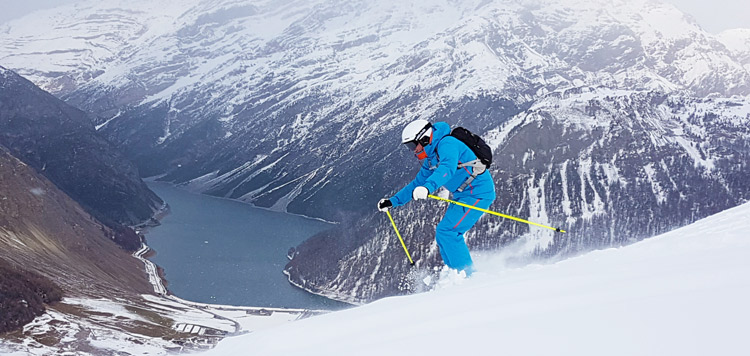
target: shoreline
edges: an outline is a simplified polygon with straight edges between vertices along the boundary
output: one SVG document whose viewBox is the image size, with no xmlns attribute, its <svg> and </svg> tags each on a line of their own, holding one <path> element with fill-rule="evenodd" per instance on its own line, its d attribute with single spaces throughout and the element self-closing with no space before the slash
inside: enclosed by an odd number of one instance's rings
<svg viewBox="0 0 750 356">
<path fill-rule="evenodd" d="M 169 327 L 178 333 L 189 334 L 191 339 L 199 340 L 207 338 L 211 348 L 223 340 L 232 337 L 254 332 L 269 327 L 328 313 L 330 310 L 299 309 L 266 307 L 255 307 L 214 304 L 195 302 L 184 299 L 171 294 L 164 285 L 163 279 L 158 273 L 158 266 L 144 257 L 153 250 L 143 242 L 140 249 L 132 254 L 133 256 L 143 262 L 150 282 L 154 288 L 154 294 L 142 294 L 141 298 L 148 302 L 169 306 L 171 303 L 192 316 L 187 318 L 183 317 L 171 318 Z M 224 320 L 226 328 L 216 327 L 215 320 Z M 195 317 L 204 312 L 205 316 Z"/>
<path fill-rule="evenodd" d="M 209 197 L 219 199 L 237 202 L 247 205 L 250 207 L 276 213 L 287 214 L 311 220 L 314 220 L 334 225 L 339 225 L 339 222 L 324 220 L 326 219 L 309 216 L 302 214 L 293 213 L 286 211 L 281 211 L 266 207 L 258 206 L 249 202 L 233 198 L 223 197 L 206 194 L 196 190 L 188 189 L 184 187 L 185 183 L 180 184 L 176 184 L 172 182 L 162 181 L 155 180 L 163 176 L 164 175 L 157 176 L 146 178 L 142 178 L 143 181 L 147 183 L 166 184 L 178 189 L 186 191 L 190 193 Z"/>
<path fill-rule="evenodd" d="M 317 291 L 307 288 L 292 280 L 291 276 L 285 269 L 283 272 L 287 277 L 289 283 L 298 288 L 311 294 L 316 295 L 338 302 L 342 303 L 349 304 L 354 307 L 359 306 L 366 304 L 366 302 L 359 301 L 355 301 L 350 299 L 345 300 L 334 298 L 332 297 L 335 296 L 340 297 L 332 293 L 325 293 Z"/>
<path fill-rule="evenodd" d="M 157 266 L 152 262 L 143 256 L 153 251 L 149 246 L 145 244 L 145 243 L 142 237 L 141 244 L 141 248 L 137 251 L 131 255 L 143 262 L 148 276 L 149 281 L 154 289 L 154 292 L 159 296 L 166 297 L 170 295 L 161 276 L 159 275 Z"/>
<path fill-rule="evenodd" d="M 241 306 L 217 304 L 206 303 L 190 301 L 176 296 L 170 293 L 165 286 L 161 277 L 158 273 L 158 266 L 143 256 L 153 251 L 149 246 L 142 242 L 141 247 L 138 251 L 134 252 L 132 256 L 143 262 L 146 267 L 147 274 L 149 275 L 149 280 L 154 288 L 154 292 L 159 296 L 194 307 L 201 308 L 215 308 L 221 310 L 243 310 L 258 311 L 263 310 L 272 311 L 287 312 L 326 313 L 330 312 L 329 310 L 298 308 L 266 307 Z"/>
</svg>

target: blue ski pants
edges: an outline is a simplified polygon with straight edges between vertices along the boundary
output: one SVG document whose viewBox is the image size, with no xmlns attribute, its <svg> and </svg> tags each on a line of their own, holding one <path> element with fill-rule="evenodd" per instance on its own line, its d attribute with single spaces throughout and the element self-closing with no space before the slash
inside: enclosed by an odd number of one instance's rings
<svg viewBox="0 0 750 356">
<path fill-rule="evenodd" d="M 484 213 L 480 211 L 459 206 L 454 204 L 450 204 L 443 218 L 436 228 L 436 241 L 439 247 L 441 256 L 445 264 L 451 268 L 461 271 L 465 271 L 468 276 L 473 270 L 473 262 L 464 238 L 464 233 L 470 229 L 479 219 Z M 471 196 L 463 198 L 458 198 L 457 201 L 469 205 L 485 209 L 489 208 L 494 199 L 480 199 Z"/>
</svg>

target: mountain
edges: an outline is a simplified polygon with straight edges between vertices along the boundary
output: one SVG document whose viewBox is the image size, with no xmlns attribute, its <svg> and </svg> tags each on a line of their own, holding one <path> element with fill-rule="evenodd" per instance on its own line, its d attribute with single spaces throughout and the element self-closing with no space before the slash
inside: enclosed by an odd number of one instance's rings
<svg viewBox="0 0 750 356">
<path fill-rule="evenodd" d="M 0 145 L 6 146 L 10 152 L 48 178 L 101 221 L 118 230 L 118 241 L 125 247 L 133 250 L 141 246 L 138 238 L 118 224 L 132 225 L 148 220 L 163 203 L 140 179 L 137 169 L 107 141 L 96 133 L 87 114 L 68 105 L 9 70 L 0 67 Z"/>
<path fill-rule="evenodd" d="M 557 236 L 512 222 L 486 217 L 466 236 L 474 251 L 502 248 L 515 251 L 521 260 L 529 255 L 568 257 L 589 249 L 630 244 L 747 201 L 750 188 L 748 125 L 750 74 L 740 55 L 671 5 L 651 0 L 624 1 L 538 0 L 458 1 L 432 0 L 414 4 L 392 1 L 194 1 L 160 3 L 101 1 L 82 2 L 14 21 L 0 29 L 0 61 L 73 105 L 93 113 L 97 129 L 133 159 L 142 174 L 184 185 L 189 189 L 274 209 L 342 222 L 339 229 L 318 236 L 297 247 L 286 270 L 292 282 L 310 291 L 349 301 L 362 302 L 406 291 L 401 277 L 409 269 L 388 220 L 373 210 L 376 202 L 406 184 L 418 167 L 397 141 L 403 124 L 420 117 L 466 127 L 488 139 L 496 151 L 492 172 L 499 198 L 490 209 L 549 225 L 559 225 L 570 232 Z M 445 206 L 431 201 L 394 210 L 394 216 L 420 269 L 440 264 L 432 231 Z"/>
<path fill-rule="evenodd" d="M 135 160 L 144 175 L 167 174 L 161 179 L 188 184 L 196 190 L 291 212 L 337 220 L 343 212 L 360 211 L 392 186 L 379 179 L 354 176 L 348 172 L 393 172 L 393 160 L 379 162 L 397 146 L 393 138 L 403 124 L 418 116 L 471 124 L 476 131 L 490 130 L 550 92 L 583 86 L 602 85 L 615 88 L 669 91 L 682 89 L 694 96 L 748 94 L 750 75 L 719 42 L 671 6 L 649 1 L 618 2 L 602 15 L 600 10 L 610 2 L 563 1 L 535 2 L 501 1 L 433 1 L 404 8 L 400 2 L 240 2 L 232 1 L 168 3 L 161 6 L 138 0 L 126 8 L 115 2 L 86 2 L 50 13 L 39 27 L 19 20 L 7 27 L 0 60 L 75 106 L 98 114 L 100 129 Z M 373 187 L 331 204 L 323 204 L 338 196 L 340 188 L 365 180 L 362 186 Z M 62 36 L 71 41 L 55 41 Z"/>
<path fill-rule="evenodd" d="M 739 62 L 744 66 L 746 70 L 750 71 L 750 29 L 734 29 L 730 30 L 726 30 L 719 34 L 718 38 L 736 57 Z"/>
<path fill-rule="evenodd" d="M 67 296 L 115 297 L 150 292 L 151 288 L 141 263 L 114 243 L 116 232 L 97 221 L 47 179 L 39 174 L 31 167 L 15 158 L 0 145 L 0 238 L 0 265 L 7 270 L 35 276 L 26 280 L 38 285 L 53 284 L 57 286 L 57 292 L 39 293 L 40 296 L 57 294 L 56 298 L 43 301 L 59 300 L 63 291 Z M 13 281 L 13 275 L 4 273 L 0 279 L 5 299 L 18 283 Z M 35 312 L 29 319 L 21 318 L 21 326 L 42 313 L 43 307 Z M 3 313 L 2 323 L 11 315 Z M 29 308 L 39 307 L 30 302 L 26 304 Z M 7 300 L 3 300 L 2 306 L 7 306 Z"/>
<path fill-rule="evenodd" d="M 204 349 L 228 333 L 239 331 L 239 323 L 223 315 L 229 314 L 252 330 L 274 323 L 250 323 L 244 311 L 238 312 L 230 308 L 200 307 L 155 295 L 143 263 L 114 243 L 117 232 L 96 219 L 35 169 L 12 156 L 8 150 L 0 145 L 0 273 L 0 355 L 46 355 L 64 352 L 85 356 L 144 355 L 166 355 L 171 352 Z M 184 326 L 202 325 L 192 333 Z M 277 314 L 276 323 L 286 320 Z"/>
<path fill-rule="evenodd" d="M 750 205 L 745 204 L 665 234 L 621 248 L 602 250 L 552 264 L 535 264 L 520 268 L 508 266 L 507 253 L 483 255 L 481 266 L 489 267 L 465 280 L 449 278 L 434 292 L 383 299 L 364 306 L 336 312 L 225 340 L 205 355 L 240 354 L 249 349 L 264 355 L 332 355 L 353 350 L 362 355 L 454 355 L 458 354 L 569 355 L 601 355 L 603 350 L 609 355 L 662 355 L 666 352 L 683 355 L 742 354 L 748 347 L 742 337 L 750 310 L 746 302 L 750 296 L 749 254 Z"/>
<path fill-rule="evenodd" d="M 117 233 L 98 221 L 45 177 L 38 173 L 30 166 L 14 157 L 0 145 L 0 190 L 1 194 L 0 236 L 4 246 L 0 255 L 4 260 L 51 278 L 64 287 L 66 291 L 78 294 L 97 293 L 126 289 L 142 293 L 152 291 L 141 262 L 136 259 L 113 242 Z"/>
</svg>

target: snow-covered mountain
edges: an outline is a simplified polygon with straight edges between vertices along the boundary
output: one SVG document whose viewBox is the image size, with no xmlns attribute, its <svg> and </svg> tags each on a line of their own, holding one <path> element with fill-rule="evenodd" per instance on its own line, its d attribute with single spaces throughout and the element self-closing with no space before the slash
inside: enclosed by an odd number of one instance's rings
<svg viewBox="0 0 750 356">
<path fill-rule="evenodd" d="M 484 255 L 479 261 L 481 271 L 467 280 L 448 279 L 448 283 L 433 292 L 383 299 L 364 306 L 320 316 L 225 340 L 205 355 L 243 354 L 248 350 L 265 355 L 329 355 L 355 352 L 362 355 L 454 355 L 458 354 L 569 355 L 660 355 L 668 354 L 693 355 L 719 354 L 738 355 L 747 353 L 748 346 L 744 338 L 750 311 L 747 301 L 750 296 L 750 233 L 750 205 L 745 204 L 660 236 L 625 247 L 598 251 L 557 263 L 513 268 L 505 265 L 507 255 L 493 254 Z"/>
<path fill-rule="evenodd" d="M 511 222 L 484 218 L 467 238 L 474 249 L 505 247 L 518 240 L 519 254 L 570 255 L 587 249 L 630 243 L 739 204 L 750 195 L 749 72 L 737 50 L 708 33 L 671 5 L 651 0 L 623 1 L 537 0 L 459 1 L 433 0 L 410 4 L 394 1 L 192 1 L 140 2 L 98 1 L 84 2 L 17 20 L 0 29 L 0 63 L 22 73 L 77 106 L 97 114 L 97 128 L 124 149 L 146 175 L 163 175 L 161 179 L 185 184 L 192 189 L 280 210 L 341 221 L 342 228 L 299 245 L 287 270 L 291 281 L 309 290 L 351 301 L 365 301 L 397 292 L 401 282 L 396 277 L 408 268 L 387 220 L 373 212 L 375 201 L 396 191 L 417 169 L 412 157 L 397 146 L 398 133 L 405 123 L 419 117 L 459 124 L 486 136 L 495 148 L 494 175 L 499 196 L 492 209 L 542 223 L 562 226 L 570 233 L 556 236 Z M 434 266 L 439 258 L 431 233 L 442 208 L 436 203 L 409 206 L 394 213 L 421 268 Z"/>
<path fill-rule="evenodd" d="M 740 63 L 744 66 L 746 70 L 750 71 L 750 29 L 731 29 L 723 32 L 719 34 L 718 38 L 736 57 Z"/>
<path fill-rule="evenodd" d="M 422 87 L 446 85 L 439 93 L 463 97 L 473 89 L 506 88 L 510 77 L 527 76 L 538 80 L 548 70 L 577 71 L 578 77 L 626 85 L 660 89 L 685 87 L 698 94 L 747 94 L 747 75 L 720 42 L 672 6 L 653 0 L 617 1 L 546 0 L 464 1 L 435 0 L 409 5 L 390 0 L 374 4 L 362 1 L 298 1 L 172 0 L 155 4 L 145 1 L 89 1 L 40 12 L 6 25 L 3 31 L 1 62 L 61 96 L 84 87 L 106 86 L 118 90 L 138 87 L 133 81 L 137 76 L 141 88 L 120 101 L 129 104 L 173 102 L 173 109 L 184 107 L 173 100 L 176 94 L 208 88 L 222 103 L 243 103 L 256 96 L 263 82 L 293 79 L 299 84 L 288 89 L 290 95 L 306 87 L 334 86 L 327 91 L 355 87 L 362 98 L 389 88 L 399 93 L 418 82 Z M 565 78 L 545 78 L 564 87 L 577 76 Z M 465 74 L 454 78 L 434 76 L 455 65 L 451 74 Z M 485 76 L 470 76 L 471 70 L 483 70 Z M 113 93 L 98 93 L 89 103 Z M 233 109 L 226 109 L 225 118 L 233 117 Z M 408 60 L 423 57 L 423 63 Z"/>
</svg>

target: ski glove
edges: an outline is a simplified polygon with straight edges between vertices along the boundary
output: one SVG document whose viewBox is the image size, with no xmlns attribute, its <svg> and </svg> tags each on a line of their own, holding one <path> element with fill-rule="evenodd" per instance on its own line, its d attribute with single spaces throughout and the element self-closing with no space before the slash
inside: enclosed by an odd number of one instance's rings
<svg viewBox="0 0 750 356">
<path fill-rule="evenodd" d="M 413 191 L 412 196 L 414 200 L 427 199 L 429 192 L 427 188 L 423 186 L 417 186 Z"/>
<path fill-rule="evenodd" d="M 392 202 L 388 199 L 381 199 L 378 203 L 378 210 L 381 210 L 379 211 L 384 212 L 388 210 L 389 208 L 393 206 Z"/>
</svg>

